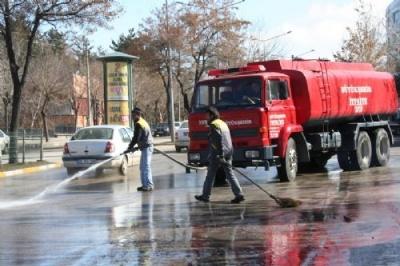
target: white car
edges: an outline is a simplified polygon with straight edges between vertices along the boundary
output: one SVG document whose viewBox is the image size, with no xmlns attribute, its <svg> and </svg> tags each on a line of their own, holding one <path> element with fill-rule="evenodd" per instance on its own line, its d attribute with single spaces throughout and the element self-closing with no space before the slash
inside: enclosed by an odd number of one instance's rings
<svg viewBox="0 0 400 266">
<path fill-rule="evenodd" d="M 6 134 L 1 130 L 0 131 L 0 148 L 3 154 L 7 154 L 9 149 L 9 143 L 10 139 L 8 135 Z"/>
<path fill-rule="evenodd" d="M 186 120 L 182 122 L 180 127 L 179 127 L 175 133 L 175 148 L 177 152 L 180 152 L 182 148 L 188 149 L 189 145 L 189 134 L 188 121 Z"/>
<path fill-rule="evenodd" d="M 133 130 L 128 127 L 120 125 L 97 125 L 83 128 L 77 131 L 64 146 L 63 157 L 62 155 L 63 166 L 66 168 L 69 175 L 73 175 L 77 172 L 88 168 L 103 161 L 108 160 L 106 163 L 99 165 L 96 169 L 96 174 L 100 174 L 105 168 L 118 168 L 120 175 L 126 175 L 128 166 L 133 166 L 133 153 L 122 154 L 128 147 L 133 135 Z"/>
</svg>

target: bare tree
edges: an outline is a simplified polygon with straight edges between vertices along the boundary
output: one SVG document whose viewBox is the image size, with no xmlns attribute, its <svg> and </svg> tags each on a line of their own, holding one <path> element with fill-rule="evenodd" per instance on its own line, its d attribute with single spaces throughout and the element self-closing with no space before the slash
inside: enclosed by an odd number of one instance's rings
<svg viewBox="0 0 400 266">
<path fill-rule="evenodd" d="M 86 27 L 90 30 L 98 26 L 107 26 L 107 22 L 114 18 L 120 9 L 117 0 L 68 1 L 58 0 L 49 1 L 39 0 L 13 0 L 15 1 L 2 0 L 0 3 L 0 35 L 5 43 L 13 87 L 12 117 L 10 123 L 10 131 L 15 132 L 18 127 L 20 108 L 20 104 L 24 87 L 26 82 L 35 39 L 41 26 L 46 24 L 52 27 L 64 27 L 68 28 L 75 24 L 81 27 Z M 25 41 L 24 45 L 25 49 L 25 57 L 20 61 L 17 60 L 16 53 L 16 39 Z M 10 158 L 9 163 L 17 163 L 16 139 L 12 138 L 10 144 Z M 16 29 L 20 29 L 20 32 L 15 32 Z"/>
<path fill-rule="evenodd" d="M 368 62 L 374 65 L 375 69 L 382 70 L 386 68 L 386 44 L 384 36 L 384 31 L 382 23 L 374 18 L 372 14 L 372 6 L 365 4 L 364 0 L 359 0 L 359 5 L 354 9 L 358 15 L 355 27 L 353 28 L 348 27 L 347 30 L 349 35 L 348 39 L 343 40 L 341 51 L 336 52 L 333 56 L 337 61 L 358 62 Z"/>
<path fill-rule="evenodd" d="M 69 93 L 67 89 L 69 84 L 69 75 L 72 71 L 72 60 L 67 56 L 62 54 L 54 53 L 50 46 L 44 46 L 40 57 L 34 59 L 32 63 L 32 68 L 30 77 L 31 83 L 40 97 L 36 102 L 38 107 L 38 109 L 42 122 L 42 126 L 46 141 L 48 141 L 49 136 L 48 132 L 47 115 L 49 106 L 55 101 L 67 99 Z M 49 69 L 51 69 L 51 73 L 49 73 Z"/>
<path fill-rule="evenodd" d="M 184 100 L 185 110 L 190 110 L 188 93 L 196 82 L 200 80 L 208 70 L 220 66 L 226 66 L 235 65 L 245 53 L 240 49 L 240 44 L 243 40 L 242 29 L 247 26 L 249 22 L 237 19 L 232 11 L 232 7 L 235 1 L 231 0 L 193 0 L 183 6 L 176 3 L 165 5 L 160 9 L 155 9 L 152 17 L 147 18 L 140 26 L 140 38 L 146 41 L 146 50 L 141 58 L 146 58 L 148 65 L 152 65 L 154 70 L 158 73 L 162 80 L 168 100 L 167 105 L 169 106 L 170 93 L 169 89 L 171 81 L 167 72 L 172 71 L 175 78 L 178 82 L 180 92 Z M 150 55 L 147 59 L 144 55 Z"/>
</svg>

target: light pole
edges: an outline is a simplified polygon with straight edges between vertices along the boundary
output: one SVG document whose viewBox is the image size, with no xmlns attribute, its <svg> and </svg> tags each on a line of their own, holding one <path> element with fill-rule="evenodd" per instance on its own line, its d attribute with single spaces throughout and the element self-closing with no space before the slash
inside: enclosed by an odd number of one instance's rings
<svg viewBox="0 0 400 266">
<path fill-rule="evenodd" d="M 284 33 L 277 35 L 266 39 L 262 39 L 254 38 L 253 36 L 252 40 L 259 41 L 264 43 L 263 48 L 263 60 L 266 60 L 266 53 L 265 46 L 265 42 L 267 42 L 280 37 L 285 36 L 291 33 L 292 33 L 291 29 L 290 31 L 288 31 Z"/>
<path fill-rule="evenodd" d="M 167 84 L 168 88 L 167 89 L 169 93 L 169 107 L 168 105 L 170 116 L 170 126 L 169 124 L 170 130 L 171 142 L 174 143 L 175 139 L 175 128 L 174 123 L 175 125 L 174 110 L 174 105 L 173 88 L 172 84 L 173 80 L 172 72 L 171 51 L 169 36 L 169 26 L 168 5 L 168 0 L 165 0 L 166 10 L 166 19 L 167 41 L 167 69 L 168 79 Z"/>
<path fill-rule="evenodd" d="M 303 56 L 307 54 L 315 51 L 316 50 L 312 49 L 308 51 L 307 51 L 295 56 L 293 54 L 292 56 L 292 60 L 295 59 L 300 59 L 302 55 Z"/>
<path fill-rule="evenodd" d="M 88 109 L 87 122 L 87 126 L 91 126 L 91 96 L 90 79 L 89 61 L 89 50 L 87 47 L 86 54 L 86 59 L 87 73 L 86 77 L 87 81 L 87 101 Z"/>
</svg>

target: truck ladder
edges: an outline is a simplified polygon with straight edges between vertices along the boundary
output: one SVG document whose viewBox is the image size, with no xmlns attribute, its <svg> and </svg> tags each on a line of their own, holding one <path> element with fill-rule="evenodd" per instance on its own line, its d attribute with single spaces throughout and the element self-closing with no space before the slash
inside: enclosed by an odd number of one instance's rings
<svg viewBox="0 0 400 266">
<path fill-rule="evenodd" d="M 332 109 L 331 104 L 331 97 L 330 82 L 329 84 L 326 62 L 320 62 L 321 70 L 320 75 L 318 75 L 319 85 L 319 89 L 321 97 L 323 118 L 322 129 L 323 133 L 329 133 L 329 122 L 328 118 L 331 114 Z"/>
</svg>

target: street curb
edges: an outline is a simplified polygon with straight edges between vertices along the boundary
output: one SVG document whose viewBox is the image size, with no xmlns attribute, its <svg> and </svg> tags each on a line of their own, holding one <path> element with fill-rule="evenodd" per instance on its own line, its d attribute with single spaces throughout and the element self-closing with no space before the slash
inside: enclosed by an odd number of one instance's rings
<svg viewBox="0 0 400 266">
<path fill-rule="evenodd" d="M 51 163 L 53 164 L 49 164 L 35 167 L 31 167 L 15 170 L 3 172 L 0 172 L 0 178 L 8 177 L 18 175 L 31 173 L 49 169 L 61 167 L 63 165 L 60 163 Z"/>
</svg>

